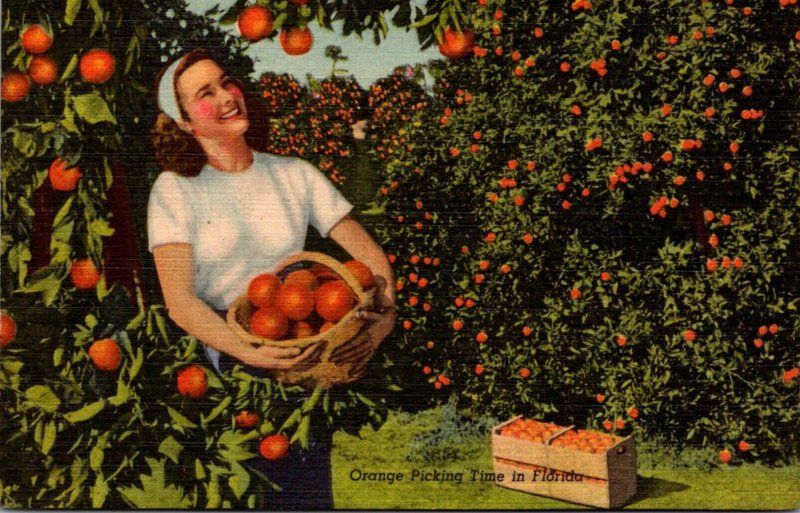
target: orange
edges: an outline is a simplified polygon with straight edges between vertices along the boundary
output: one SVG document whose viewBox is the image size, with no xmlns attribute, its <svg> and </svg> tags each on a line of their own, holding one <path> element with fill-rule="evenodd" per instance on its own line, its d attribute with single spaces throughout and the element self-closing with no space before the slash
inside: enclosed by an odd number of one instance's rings
<svg viewBox="0 0 800 513">
<path fill-rule="evenodd" d="M 344 264 L 357 280 L 363 289 L 369 289 L 375 285 L 375 279 L 373 273 L 367 265 L 358 260 L 350 260 Z"/>
<path fill-rule="evenodd" d="M 260 308 L 254 312 L 250 320 L 250 328 L 252 333 L 260 337 L 275 340 L 282 338 L 287 333 L 289 326 L 288 320 L 277 306 L 269 306 Z"/>
<path fill-rule="evenodd" d="M 50 164 L 48 175 L 52 188 L 59 191 L 68 192 L 75 190 L 76 186 L 82 175 L 80 167 L 76 166 L 72 167 L 68 167 L 67 161 L 61 158 L 57 158 Z"/>
<path fill-rule="evenodd" d="M 292 272 L 284 279 L 283 284 L 284 286 L 289 285 L 296 285 L 310 291 L 316 290 L 318 283 L 314 273 L 308 270 L 298 270 Z"/>
<path fill-rule="evenodd" d="M 292 334 L 293 338 L 297 339 L 309 337 L 313 336 L 315 333 L 313 327 L 308 323 L 303 321 L 299 321 L 292 324 Z"/>
<path fill-rule="evenodd" d="M 207 376 L 204 368 L 196 364 L 192 364 L 184 368 L 178 372 L 177 381 L 177 387 L 180 394 L 193 399 L 201 398 L 206 392 L 208 388 Z"/>
<path fill-rule="evenodd" d="M 313 35 L 309 28 L 296 28 L 282 29 L 279 36 L 280 43 L 285 52 L 289 55 L 296 56 L 305 54 L 310 50 L 313 44 Z"/>
<path fill-rule="evenodd" d="M 442 39 L 439 43 L 439 49 L 441 54 L 450 59 L 456 59 L 468 56 L 472 51 L 474 44 L 474 36 L 471 30 L 468 29 L 462 32 L 459 32 L 449 27 L 444 30 Z"/>
<path fill-rule="evenodd" d="M 24 29 L 21 35 L 21 45 L 24 51 L 30 54 L 40 54 L 46 52 L 52 46 L 53 40 L 52 35 L 42 26 L 37 24 L 33 24 Z"/>
<path fill-rule="evenodd" d="M 306 319 L 314 310 L 315 299 L 315 295 L 313 291 L 300 285 L 292 284 L 284 284 L 278 291 L 276 297 L 276 306 L 280 309 L 281 313 L 289 319 L 297 321 Z"/>
<path fill-rule="evenodd" d="M 719 459 L 722 463 L 726 464 L 730 462 L 732 458 L 732 454 L 727 450 L 722 450 L 719 454 Z"/>
<path fill-rule="evenodd" d="M 111 372 L 116 370 L 121 362 L 121 352 L 117 343 L 112 339 L 103 339 L 93 342 L 88 351 L 89 356 L 95 367 L 99 370 L 107 372 Z"/>
<path fill-rule="evenodd" d="M 312 264 L 310 270 L 315 276 L 319 284 L 320 283 L 332 280 L 340 279 L 340 277 L 332 270 L 326 266 L 319 264 Z"/>
<path fill-rule="evenodd" d="M 99 49 L 92 49 L 83 54 L 80 60 L 79 66 L 80 74 L 85 81 L 95 84 L 100 84 L 109 80 L 113 75 L 115 71 L 115 59 L 111 53 L 105 50 Z"/>
<path fill-rule="evenodd" d="M 522 368 L 519 372 L 519 375 L 524 379 L 528 378 L 530 375 L 530 370 L 526 368 Z"/>
<path fill-rule="evenodd" d="M 273 15 L 267 8 L 258 5 L 254 5 L 243 10 L 239 15 L 237 21 L 237 27 L 241 36 L 253 42 L 261 40 L 273 31 Z"/>
<path fill-rule="evenodd" d="M 277 274 L 271 273 L 264 273 L 252 279 L 248 287 L 248 298 L 251 303 L 258 307 L 270 306 L 274 304 L 276 299 L 277 293 L 281 286 L 281 281 Z"/>
<path fill-rule="evenodd" d="M 282 459 L 287 455 L 290 444 L 289 439 L 286 435 L 278 433 L 280 434 L 268 435 L 262 439 L 259 445 L 259 453 L 266 459 L 272 461 Z"/>
<path fill-rule="evenodd" d="M 23 100 L 27 96 L 30 89 L 30 82 L 28 76 L 18 71 L 12 71 L 7 73 L 6 73 L 2 80 L 1 91 L 2 100 L 9 102 L 17 102 Z"/>
<path fill-rule="evenodd" d="M 72 281 L 76 288 L 81 289 L 90 289 L 95 287 L 99 281 L 100 275 L 94 263 L 91 258 L 77 259 L 72 264 L 69 273 Z"/>
<path fill-rule="evenodd" d="M 335 323 L 331 321 L 327 321 L 321 325 L 319 331 L 320 335 L 321 334 L 329 330 L 335 326 Z"/>
<path fill-rule="evenodd" d="M 260 415 L 256 412 L 241 410 L 235 417 L 235 422 L 237 427 L 241 429 L 249 429 L 255 427 L 259 423 L 261 419 Z"/>
<path fill-rule="evenodd" d="M 16 322 L 9 316 L 5 314 L 0 314 L 0 348 L 5 348 L 13 341 L 17 332 Z"/>
<path fill-rule="evenodd" d="M 316 312 L 324 319 L 330 321 L 337 321 L 346 315 L 352 308 L 355 302 L 356 297 L 352 290 L 341 280 L 326 283 L 319 287 L 316 292 Z"/>
<path fill-rule="evenodd" d="M 28 67 L 28 73 L 32 81 L 40 85 L 48 85 L 54 83 L 58 77 L 58 67 L 56 63 L 52 58 L 45 56 L 35 56 L 32 59 Z"/>
</svg>

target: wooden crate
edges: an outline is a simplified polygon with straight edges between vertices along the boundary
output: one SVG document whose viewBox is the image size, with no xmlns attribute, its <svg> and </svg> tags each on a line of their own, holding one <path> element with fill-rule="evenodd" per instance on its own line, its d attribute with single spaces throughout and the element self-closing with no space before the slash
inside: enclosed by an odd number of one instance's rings
<svg viewBox="0 0 800 513">
<path fill-rule="evenodd" d="M 574 430 L 574 426 L 560 428 L 554 435 L 546 437 L 541 443 L 501 434 L 503 428 L 517 421 L 521 417 L 516 417 L 492 428 L 492 446 L 494 474 L 504 474 L 504 479 L 497 484 L 511 489 L 601 508 L 619 508 L 636 494 L 636 459 L 635 444 L 632 437 L 621 438 L 603 452 L 598 454 L 581 451 L 573 447 L 553 446 L 554 441 Z"/>
</svg>

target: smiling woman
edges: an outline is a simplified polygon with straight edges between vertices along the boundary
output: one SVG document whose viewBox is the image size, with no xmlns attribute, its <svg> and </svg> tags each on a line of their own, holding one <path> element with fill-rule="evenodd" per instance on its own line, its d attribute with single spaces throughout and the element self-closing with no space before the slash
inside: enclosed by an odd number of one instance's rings
<svg viewBox="0 0 800 513">
<path fill-rule="evenodd" d="M 185 120 L 193 120 L 192 116 L 187 112 L 183 102 L 173 102 L 173 107 L 165 107 L 174 111 L 168 114 L 162 110 L 151 133 L 155 150 L 156 160 L 160 169 L 172 171 L 183 176 L 197 176 L 207 162 L 206 154 L 194 134 L 186 130 Z M 265 106 L 236 79 L 224 76 L 230 90 L 234 89 L 241 93 L 237 100 L 247 117 L 248 127 L 244 134 L 245 141 L 250 148 L 257 151 L 264 151 L 267 143 L 266 136 L 269 124 L 269 115 Z M 194 50 L 173 63 L 174 69 L 168 81 L 174 89 L 177 82 L 175 76 L 180 76 L 196 63 L 206 69 L 215 61 L 209 52 L 202 50 Z M 212 95 L 211 83 L 206 83 L 204 103 L 209 104 L 208 98 Z M 163 86 L 165 82 L 161 79 L 169 68 L 165 68 L 156 81 Z M 156 89 L 156 102 L 161 111 L 163 102 L 159 100 L 160 92 Z M 224 73 L 220 67 L 214 64 L 219 73 Z M 193 94 L 189 92 L 185 93 L 189 99 Z M 223 77 L 217 75 L 217 80 Z M 203 115 L 198 111 L 196 115 Z M 202 123 L 203 119 L 196 119 Z"/>
<path fill-rule="evenodd" d="M 163 69 L 156 86 L 159 117 L 152 133 L 158 162 L 162 171 L 152 188 L 148 208 L 148 238 L 169 316 L 176 324 L 203 343 L 210 363 L 221 373 L 240 364 L 246 372 L 266 378 L 273 371 L 286 371 L 313 363 L 318 356 L 318 343 L 303 350 L 269 346 L 253 347 L 244 343 L 229 329 L 222 315 L 257 275 L 273 271 L 280 261 L 303 250 L 309 224 L 315 227 L 323 237 L 330 237 L 354 258 L 365 263 L 374 274 L 378 288 L 375 302 L 389 312 L 369 327 L 351 348 L 332 363 L 351 363 L 361 376 L 380 342 L 390 333 L 394 322 L 394 281 L 387 256 L 358 222 L 348 215 L 353 206 L 316 167 L 301 159 L 264 153 L 267 117 L 264 108 L 205 51 L 195 49 Z M 332 503 L 330 461 L 331 433 L 311 437 L 309 451 L 290 446 L 288 455 L 279 461 L 255 460 L 249 464 L 278 484 L 284 490 L 268 504 L 277 509 L 331 509 Z M 288 401 L 302 401 L 304 397 L 290 397 Z"/>
</svg>

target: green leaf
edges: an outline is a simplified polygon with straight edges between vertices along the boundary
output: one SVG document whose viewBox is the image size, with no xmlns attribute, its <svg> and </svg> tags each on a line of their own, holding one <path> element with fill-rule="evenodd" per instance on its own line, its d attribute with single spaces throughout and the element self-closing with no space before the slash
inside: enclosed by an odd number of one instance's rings
<svg viewBox="0 0 800 513">
<path fill-rule="evenodd" d="M 240 499 L 250 485 L 250 475 L 244 467 L 236 462 L 231 464 L 232 474 L 229 479 L 228 483 L 236 498 Z"/>
<path fill-rule="evenodd" d="M 201 416 L 201 424 L 204 428 L 210 422 L 221 414 L 228 406 L 232 400 L 232 396 L 227 396 L 209 413 L 208 417 L 202 418 Z"/>
<path fill-rule="evenodd" d="M 57 433 L 57 429 L 55 424 L 52 420 L 45 425 L 41 446 L 41 450 L 44 455 L 47 455 L 55 444 Z"/>
<path fill-rule="evenodd" d="M 184 448 L 172 435 L 165 438 L 159 446 L 158 451 L 163 454 L 170 458 L 174 463 L 178 464 L 180 454 Z"/>
<path fill-rule="evenodd" d="M 52 303 L 59 291 L 61 286 L 61 280 L 51 269 L 51 271 L 38 279 L 17 290 L 20 292 L 29 293 L 42 292 L 43 301 L 47 307 Z M 33 276 L 37 276 L 35 272 Z"/>
<path fill-rule="evenodd" d="M 91 448 L 89 459 L 90 467 L 93 471 L 97 472 L 99 471 L 104 460 L 104 449 L 98 445 Z"/>
<path fill-rule="evenodd" d="M 186 509 L 192 506 L 190 498 L 186 496 L 182 488 L 166 483 L 165 461 L 147 457 L 146 461 L 150 467 L 150 474 L 143 474 L 139 476 L 142 484 L 142 488 L 120 486 L 118 490 L 126 501 L 132 506 L 139 509 Z"/>
<path fill-rule="evenodd" d="M 200 459 L 195 459 L 195 469 L 196 479 L 199 480 L 205 480 L 207 476 L 207 473 L 206 473 L 203 465 Z"/>
<path fill-rule="evenodd" d="M 105 400 L 101 399 L 85 406 L 75 411 L 64 414 L 64 419 L 71 423 L 83 422 L 92 418 L 102 411 L 105 405 Z"/>
<path fill-rule="evenodd" d="M 27 275 L 28 267 L 28 263 L 32 259 L 32 255 L 27 245 L 23 243 L 18 243 L 8 252 L 8 258 L 9 264 L 13 272 L 18 273 L 18 285 L 23 287 Z"/>
<path fill-rule="evenodd" d="M 81 0 L 67 0 L 64 20 L 67 25 L 72 26 L 79 10 L 81 6 Z"/>
<path fill-rule="evenodd" d="M 77 66 L 78 62 L 78 57 L 75 53 L 71 59 L 69 63 L 60 77 L 59 82 L 61 83 L 68 79 L 74 72 Z M 80 1 L 81 0 L 77 0 L 79 4 Z"/>
<path fill-rule="evenodd" d="M 63 358 L 64 353 L 64 349 L 63 347 L 59 347 L 54 350 L 53 357 L 53 361 L 54 367 L 56 367 L 60 366 Z"/>
<path fill-rule="evenodd" d="M 90 493 L 92 500 L 92 508 L 97 509 L 101 509 L 110 490 L 108 483 L 105 479 L 102 474 L 97 474 L 95 484 L 91 487 Z"/>
<path fill-rule="evenodd" d="M 317 386 L 312 393 L 304 402 L 301 408 L 302 413 L 304 414 L 308 413 L 313 410 L 316 405 L 323 390 L 323 387 Z"/>
<path fill-rule="evenodd" d="M 71 106 L 67 103 L 62 114 L 63 118 L 61 121 L 61 125 L 68 131 L 77 134 L 81 134 L 74 120 L 74 115 L 75 113 Z"/>
<path fill-rule="evenodd" d="M 212 472 L 211 476 L 207 485 L 206 486 L 206 492 L 207 500 L 206 509 L 218 509 L 221 503 L 221 496 L 219 488 L 219 474 L 216 472 Z"/>
<path fill-rule="evenodd" d="M 302 416 L 302 412 L 300 408 L 296 408 L 292 413 L 282 425 L 279 431 L 283 431 L 295 424 L 300 420 Z"/>
<path fill-rule="evenodd" d="M 70 195 L 68 199 L 64 203 L 57 213 L 54 219 L 52 227 L 58 227 L 66 220 L 71 220 L 74 216 L 70 215 L 71 208 L 75 198 L 75 195 Z"/>
<path fill-rule="evenodd" d="M 20 130 L 13 130 L 12 143 L 21 154 L 26 157 L 32 157 L 36 154 L 37 148 L 37 141 L 34 135 L 26 131 Z"/>
<path fill-rule="evenodd" d="M 109 398 L 108 402 L 113 406 L 119 406 L 124 403 L 130 398 L 131 390 L 130 385 L 123 383 L 121 380 L 117 382 L 117 390 L 115 395 Z"/>
<path fill-rule="evenodd" d="M 292 443 L 299 441 L 302 448 L 307 450 L 309 446 L 309 441 L 310 425 L 311 417 L 308 415 L 302 417 L 302 419 L 297 429 L 291 438 Z"/>
<path fill-rule="evenodd" d="M 73 97 L 73 102 L 75 110 L 78 116 L 90 124 L 94 124 L 102 122 L 117 123 L 106 102 L 97 91 L 92 93 Z"/>
<path fill-rule="evenodd" d="M 258 436 L 257 432 L 251 432 L 247 434 L 240 434 L 233 431 L 225 431 L 220 436 L 218 444 L 218 451 L 220 458 L 226 461 L 235 462 L 246 460 L 252 457 L 253 453 L 246 448 L 243 444 L 247 441 L 253 438 L 253 435 Z"/>
<path fill-rule="evenodd" d="M 173 425 L 179 432 L 184 433 L 183 428 L 194 428 L 198 427 L 198 426 L 176 410 L 169 406 L 165 405 L 169 414 L 173 421 Z"/>
<path fill-rule="evenodd" d="M 415 29 L 429 24 L 436 19 L 438 15 L 437 13 L 433 13 L 426 16 L 420 20 L 412 24 L 410 27 Z"/>
<path fill-rule="evenodd" d="M 138 373 L 143 365 L 144 355 L 141 347 L 137 348 L 136 356 L 133 361 L 129 369 L 129 380 L 132 381 Z"/>
<path fill-rule="evenodd" d="M 49 413 L 53 413 L 57 411 L 61 403 L 60 399 L 56 395 L 48 386 L 42 385 L 34 385 L 26 390 L 24 394 L 27 401 L 32 404 Z"/>
</svg>

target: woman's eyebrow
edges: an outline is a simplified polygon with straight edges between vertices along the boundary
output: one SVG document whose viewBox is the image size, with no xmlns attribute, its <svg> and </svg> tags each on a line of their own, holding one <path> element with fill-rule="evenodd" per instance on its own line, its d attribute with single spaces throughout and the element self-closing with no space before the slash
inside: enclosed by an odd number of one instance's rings
<svg viewBox="0 0 800 513">
<path fill-rule="evenodd" d="M 204 91 L 211 88 L 211 83 L 206 83 L 200 88 L 196 91 L 195 96 L 196 96 L 200 94 Z M 218 78 L 218 82 L 222 82 L 229 78 L 230 78 L 228 74 L 224 73 Z"/>
</svg>

